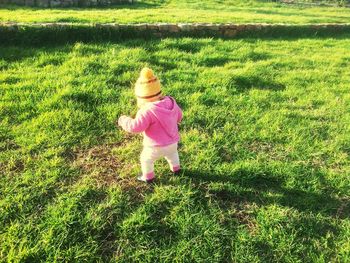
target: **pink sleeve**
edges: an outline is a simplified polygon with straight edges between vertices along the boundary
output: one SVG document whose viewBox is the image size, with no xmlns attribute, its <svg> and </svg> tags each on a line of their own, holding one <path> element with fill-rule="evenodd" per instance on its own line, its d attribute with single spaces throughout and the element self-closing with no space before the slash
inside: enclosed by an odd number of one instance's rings
<svg viewBox="0 0 350 263">
<path fill-rule="evenodd" d="M 133 119 L 129 117 L 125 117 L 121 123 L 121 126 L 125 131 L 133 133 L 139 133 L 144 131 L 148 128 L 151 123 L 151 118 L 147 113 L 147 112 L 142 111 L 138 111 L 137 115 L 136 115 L 135 119 Z"/>
</svg>

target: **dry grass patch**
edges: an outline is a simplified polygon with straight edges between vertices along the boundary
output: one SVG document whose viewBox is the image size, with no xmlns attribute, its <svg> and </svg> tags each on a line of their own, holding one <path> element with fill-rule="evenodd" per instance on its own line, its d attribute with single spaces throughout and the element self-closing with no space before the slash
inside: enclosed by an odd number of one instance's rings
<svg viewBox="0 0 350 263">
<path fill-rule="evenodd" d="M 136 137 L 130 135 L 126 135 L 125 140 L 122 142 L 102 144 L 86 149 L 81 149 L 74 152 L 73 168 L 74 166 L 80 170 L 83 177 L 88 177 L 96 182 L 98 187 L 108 187 L 116 184 L 120 186 L 122 190 L 130 191 L 140 197 L 146 194 L 152 187 L 151 185 L 141 184 L 136 180 L 135 173 L 138 168 L 139 170 L 138 157 L 137 159 L 139 147 L 134 147 L 135 144 L 139 144 L 139 140 L 132 139 Z M 121 155 L 119 151 L 127 151 L 129 155 L 133 157 L 129 159 Z"/>
</svg>

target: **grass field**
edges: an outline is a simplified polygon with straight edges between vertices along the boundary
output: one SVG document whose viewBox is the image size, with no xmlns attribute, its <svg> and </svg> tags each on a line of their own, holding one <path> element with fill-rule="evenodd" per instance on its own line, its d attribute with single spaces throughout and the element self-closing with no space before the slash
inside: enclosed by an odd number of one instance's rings
<svg viewBox="0 0 350 263">
<path fill-rule="evenodd" d="M 292 23 L 296 24 L 315 23 L 350 23 L 350 8 L 334 7 L 323 7 L 297 6 L 253 0 L 248 1 L 244 0 L 206 0 L 198 1 L 176 0 L 159 1 L 141 0 L 133 5 L 116 6 L 111 8 L 80 8 L 58 9 L 47 9 L 6 6 L 0 7 L 0 22 L 41 22 L 102 23 L 109 23 L 113 22 L 124 23 L 165 22 L 206 22 L 225 23 L 229 22 L 240 23 Z"/>
<path fill-rule="evenodd" d="M 350 262 L 350 159 L 350 96 L 349 91 L 350 39 L 259 40 L 255 39 L 221 40 L 184 38 L 146 41 L 140 40 L 91 44 L 77 43 L 72 45 L 30 48 L 24 46 L 0 47 L 0 261 L 21 262 L 87 261 L 158 262 Z M 136 183 L 135 176 L 139 173 L 138 158 L 141 147 L 141 137 L 128 135 L 115 127 L 114 122 L 121 113 L 134 114 L 136 110 L 132 87 L 141 66 L 150 65 L 162 80 L 164 91 L 177 99 L 184 111 L 184 120 L 181 126 L 182 144 L 180 149 L 183 171 L 179 177 L 172 176 L 163 161 L 156 166 L 157 180 L 153 186 Z"/>
</svg>

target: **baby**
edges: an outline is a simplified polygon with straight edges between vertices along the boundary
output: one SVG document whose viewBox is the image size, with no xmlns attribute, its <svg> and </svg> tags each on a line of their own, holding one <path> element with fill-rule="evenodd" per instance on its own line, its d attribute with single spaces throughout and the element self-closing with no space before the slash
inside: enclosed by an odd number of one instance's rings
<svg viewBox="0 0 350 263">
<path fill-rule="evenodd" d="M 152 70 L 146 67 L 142 69 L 140 76 L 135 85 L 135 95 L 137 99 L 137 104 L 139 109 L 134 119 L 124 115 L 119 118 L 118 123 L 125 131 L 133 133 L 143 133 L 143 150 L 141 154 L 141 165 L 142 173 L 138 178 L 139 181 L 150 182 L 155 178 L 154 171 L 154 162 L 158 159 L 164 157 L 169 164 L 172 172 L 179 173 L 180 169 L 179 155 L 177 150 L 179 138 L 178 125 L 182 119 L 182 112 L 180 108 L 172 97 L 162 95 L 160 81 L 154 74 Z"/>
</svg>

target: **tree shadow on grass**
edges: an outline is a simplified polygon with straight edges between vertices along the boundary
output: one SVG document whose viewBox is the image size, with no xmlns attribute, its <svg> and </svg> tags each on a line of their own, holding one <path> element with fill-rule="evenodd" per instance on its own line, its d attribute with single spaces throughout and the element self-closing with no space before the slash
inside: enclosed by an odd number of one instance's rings
<svg viewBox="0 0 350 263">
<path fill-rule="evenodd" d="M 286 87 L 283 83 L 277 82 L 272 79 L 265 78 L 258 76 L 240 75 L 236 75 L 238 76 L 231 76 L 231 77 L 228 82 L 228 85 L 236 87 L 237 91 L 241 92 L 254 88 L 265 90 L 271 90 L 275 91 L 284 90 Z"/>
<path fill-rule="evenodd" d="M 288 224 L 283 221 L 284 232 L 291 233 L 298 232 L 296 239 L 302 242 L 305 250 L 310 249 L 315 249 L 312 242 L 324 238 L 330 233 L 336 235 L 340 230 L 327 219 L 322 221 L 308 214 L 328 216 L 338 218 L 345 218 L 347 211 L 337 214 L 342 202 L 331 195 L 332 189 L 325 190 L 320 193 L 316 193 L 286 187 L 282 176 L 266 171 L 255 173 L 246 169 L 241 169 L 229 175 L 200 172 L 196 170 L 184 170 L 181 177 L 173 179 L 168 177 L 159 177 L 155 184 L 147 185 L 141 184 L 130 177 L 125 189 L 122 184 L 124 198 L 120 208 L 116 209 L 108 208 L 103 212 L 110 222 L 101 228 L 93 226 L 93 221 L 84 236 L 77 237 L 77 229 L 86 228 L 91 223 L 83 224 L 79 221 L 70 229 L 73 239 L 64 243 L 68 248 L 74 244 L 82 244 L 92 236 L 100 245 L 97 253 L 105 259 L 112 259 L 115 255 L 115 251 L 123 247 L 122 257 L 128 258 L 128 253 L 133 253 L 128 247 L 138 248 L 144 246 L 145 252 L 153 246 L 163 249 L 169 246 L 176 246 L 183 241 L 185 237 L 179 230 L 177 224 L 169 223 L 169 218 L 181 201 L 187 200 L 186 193 L 177 192 L 184 197 L 174 195 L 176 189 L 191 189 L 192 194 L 190 199 L 193 204 L 190 212 L 204 214 L 210 217 L 214 202 L 219 205 L 224 214 L 232 208 L 236 209 L 233 215 L 226 214 L 224 219 L 217 218 L 212 220 L 219 220 L 223 231 L 229 234 L 222 237 L 219 242 L 223 255 L 229 259 L 232 247 L 226 245 L 234 239 L 239 225 L 245 225 L 250 232 L 258 231 L 254 217 L 246 213 L 245 205 L 253 204 L 260 206 L 275 205 L 292 208 L 304 213 L 299 217 L 293 216 L 288 219 Z M 88 191 L 79 200 L 78 214 L 85 214 L 87 211 L 86 207 L 97 207 L 102 203 L 106 202 L 106 189 Z M 269 261 L 276 257 L 276 244 L 271 244 L 265 239 L 268 237 L 255 238 L 253 233 L 250 243 L 260 258 Z M 201 226 L 193 221 L 192 226 L 199 239 L 206 237 L 200 235 Z M 156 188 L 165 192 L 156 192 Z M 148 200 L 153 196 L 152 203 Z M 136 200 L 131 203 L 126 200 Z M 148 201 L 144 201 L 146 196 Z M 147 216 L 147 220 L 142 219 Z M 264 226 L 268 228 L 273 226 Z M 164 197 L 160 198 L 164 193 Z M 237 240 L 233 242 L 241 242 Z"/>
<path fill-rule="evenodd" d="M 263 208 L 271 205 L 279 207 L 287 208 L 286 213 L 289 214 L 288 207 L 297 210 L 298 214 L 290 213 L 290 216 L 282 217 L 278 225 L 282 224 L 284 233 L 295 234 L 295 242 L 299 242 L 303 244 L 303 250 L 308 253 L 311 251 L 316 254 L 320 252 L 313 244 L 317 241 L 324 239 L 331 235 L 337 236 L 341 230 L 335 223 L 333 219 L 346 219 L 350 213 L 350 200 L 347 198 L 337 198 L 331 194 L 336 191 L 327 184 L 322 173 L 318 172 L 316 176 L 319 176 L 321 186 L 319 191 L 315 192 L 304 190 L 303 189 L 287 187 L 286 181 L 282 175 L 275 174 L 269 170 L 258 172 L 252 171 L 242 168 L 229 175 L 202 172 L 197 170 L 183 170 L 183 176 L 184 184 L 190 183 L 198 192 L 202 201 L 202 206 L 206 207 L 208 202 L 216 202 L 223 211 L 235 211 L 231 220 L 235 219 L 238 224 L 243 225 L 252 235 L 249 242 L 262 260 L 269 263 L 273 258 L 276 258 L 276 247 L 280 241 L 269 242 L 271 237 L 266 237 L 263 232 L 275 227 L 276 222 L 270 224 L 263 221 L 258 224 L 255 212 L 249 214 L 249 207 Z M 261 236 L 258 233 L 259 238 L 255 238 L 256 232 L 262 231 Z M 327 241 L 332 245 L 333 241 Z M 277 235 L 277 238 L 284 238 Z M 325 252 L 326 257 L 329 252 Z"/>
<path fill-rule="evenodd" d="M 295 209 L 302 215 L 283 219 L 283 233 L 298 234 L 295 242 L 301 241 L 304 251 L 311 249 L 315 250 L 313 243 L 326 237 L 329 233 L 336 235 L 340 230 L 330 221 L 334 218 L 343 220 L 349 213 L 349 200 L 338 199 L 331 194 L 336 191 L 328 185 L 322 173 L 309 175 L 312 179 L 319 178 L 320 190 L 316 192 L 309 191 L 296 187 L 287 187 L 285 176 L 266 169 L 257 172 L 246 168 L 242 168 L 228 174 L 185 169 L 180 177 L 158 177 L 155 183 L 150 185 L 142 184 L 133 178 L 117 179 L 115 172 L 121 164 L 112 155 L 110 149 L 119 145 L 110 146 L 103 148 L 90 149 L 81 153 L 79 166 L 89 181 L 79 179 L 73 183 L 77 186 L 93 180 L 95 182 L 77 192 L 75 187 L 71 187 L 71 192 L 58 198 L 59 202 L 54 199 L 48 200 L 56 208 L 50 212 L 58 210 L 69 218 L 66 224 L 53 225 L 53 230 L 58 232 L 66 231 L 70 239 L 59 237 L 53 239 L 50 245 L 54 247 L 61 243 L 63 249 L 73 248 L 76 246 L 89 248 L 92 239 L 99 245 L 91 255 L 95 258 L 100 257 L 107 261 L 114 258 L 119 251 L 126 260 L 133 253 L 133 249 L 143 248 L 145 254 L 154 246 L 161 250 L 176 247 L 189 238 L 204 250 L 215 244 L 200 242 L 208 237 L 212 242 L 215 237 L 203 233 L 206 226 L 195 220 L 188 223 L 193 230 L 188 234 L 181 233 L 176 222 L 171 219 L 172 212 L 187 218 L 187 213 L 200 214 L 207 218 L 213 217 L 212 221 L 221 227 L 215 234 L 225 233 L 215 245 L 221 250 L 222 258 L 230 258 L 232 251 L 232 242 L 242 246 L 242 241 L 237 239 L 236 235 L 238 227 L 243 225 L 252 233 L 249 242 L 257 256 L 267 263 L 276 257 L 276 242 L 270 243 L 263 234 L 255 236 L 253 231 L 259 231 L 259 227 L 274 228 L 274 224 L 258 226 L 254 215 L 247 213 L 246 206 L 253 205 L 260 207 L 274 205 Z M 109 195 L 113 185 L 121 189 L 120 195 Z M 45 250 L 41 250 L 41 254 L 31 255 L 34 259 L 47 257 Z M 216 213 L 212 214 L 217 204 L 223 213 L 223 219 Z M 57 220 L 56 213 L 47 213 L 48 219 Z M 315 217 L 319 214 L 331 218 L 323 220 Z M 74 204 L 70 210 L 66 210 L 66 204 Z"/>
<path fill-rule="evenodd" d="M 229 206 L 231 202 L 238 203 L 247 202 L 259 205 L 265 205 L 276 204 L 281 206 L 293 208 L 301 212 L 312 213 L 342 219 L 347 218 L 350 213 L 350 200 L 343 198 L 336 198 L 331 194 L 337 191 L 331 187 L 324 179 L 324 175 L 320 172 L 315 175 L 319 177 L 319 182 L 322 187 L 319 191 L 312 192 L 301 189 L 287 187 L 283 176 L 273 174 L 269 171 L 263 171 L 258 173 L 243 169 L 239 169 L 230 175 L 214 174 L 208 174 L 203 172 L 190 170 L 184 170 L 183 175 L 192 179 L 195 185 L 201 190 L 214 197 L 218 200 L 225 206 Z M 223 187 L 215 188 L 209 187 L 213 183 L 219 183 Z"/>
<path fill-rule="evenodd" d="M 28 47 L 24 48 L 20 45 L 6 46 L 0 46 L 0 62 L 2 59 L 5 63 L 0 63 L 0 69 L 7 69 L 11 63 L 21 62 L 27 60 L 25 59 L 37 58 L 38 55 L 46 53 L 65 52 L 67 53 L 71 51 L 71 47 L 63 46 L 52 47 L 48 48 L 43 46 L 44 47 Z M 54 65 L 59 65 L 63 62 L 58 58 L 48 58 L 37 65 L 42 67 L 49 64 Z"/>
<path fill-rule="evenodd" d="M 4 60 L 7 63 L 12 63 L 19 62 L 26 59 L 31 57 L 35 57 L 39 52 L 41 51 L 35 48 L 28 48 L 24 49 L 20 47 L 16 46 L 12 47 L 5 47 L 3 51 L 2 49 L 4 48 L 0 46 L 0 59 Z"/>
</svg>

